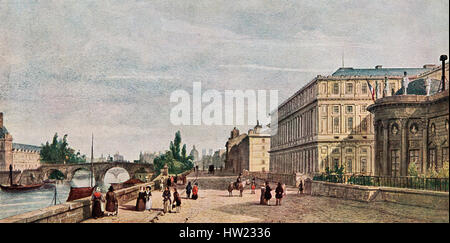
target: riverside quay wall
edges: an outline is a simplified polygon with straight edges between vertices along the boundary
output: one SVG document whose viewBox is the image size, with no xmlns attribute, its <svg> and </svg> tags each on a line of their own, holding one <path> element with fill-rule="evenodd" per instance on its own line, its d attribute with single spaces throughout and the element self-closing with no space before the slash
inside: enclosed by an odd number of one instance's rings
<svg viewBox="0 0 450 243">
<path fill-rule="evenodd" d="M 49 207 L 5 218 L 0 220 L 0 223 L 75 223 L 80 222 L 91 217 L 92 213 L 92 202 L 90 197 L 84 198 Z M 154 182 L 148 182 L 150 183 L 141 184 L 131 187 L 122 189 L 115 191 L 120 205 L 135 199 L 137 198 L 138 192 L 140 187 L 150 185 L 154 188 Z"/>
<path fill-rule="evenodd" d="M 307 180 L 305 186 L 311 188 L 307 193 L 313 196 L 323 196 L 332 197 L 365 202 L 371 202 L 382 201 L 407 205 L 448 210 L 449 208 L 449 192 L 443 192 L 409 189 L 404 188 L 382 187 L 377 187 L 354 185 Z"/>
</svg>

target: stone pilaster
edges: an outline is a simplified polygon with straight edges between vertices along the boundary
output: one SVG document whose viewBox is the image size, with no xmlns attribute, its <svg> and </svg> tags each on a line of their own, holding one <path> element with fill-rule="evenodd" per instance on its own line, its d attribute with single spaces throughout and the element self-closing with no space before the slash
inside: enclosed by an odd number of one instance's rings
<svg viewBox="0 0 450 243">
<path fill-rule="evenodd" d="M 421 121 L 423 135 L 422 144 L 422 152 L 423 150 L 422 157 L 421 171 L 423 174 L 426 170 L 426 168 L 428 160 L 428 127 L 429 121 L 427 118 L 423 118 Z"/>
<path fill-rule="evenodd" d="M 388 164 L 388 154 L 389 128 L 389 122 L 386 120 L 381 122 L 383 127 L 383 152 L 381 160 L 382 168 L 382 174 L 385 176 L 389 175 Z"/>
<path fill-rule="evenodd" d="M 400 175 L 403 176 L 407 176 L 408 160 L 408 138 L 407 140 L 408 132 L 408 119 L 404 118 L 400 119 L 401 126 L 400 131 L 401 129 L 401 146 L 400 165 Z"/>
</svg>

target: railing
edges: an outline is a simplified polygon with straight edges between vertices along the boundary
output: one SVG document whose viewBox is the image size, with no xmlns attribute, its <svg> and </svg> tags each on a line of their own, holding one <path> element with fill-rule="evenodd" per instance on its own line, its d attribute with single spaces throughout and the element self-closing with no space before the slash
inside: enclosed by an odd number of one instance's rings
<svg viewBox="0 0 450 243">
<path fill-rule="evenodd" d="M 320 181 L 324 181 L 336 183 L 352 184 L 356 185 L 371 186 L 396 187 L 414 189 L 425 190 L 440 191 L 449 192 L 449 178 L 434 178 L 412 177 L 395 177 L 373 176 L 366 176 L 344 175 L 320 175 L 314 177 L 313 180 Z"/>
</svg>

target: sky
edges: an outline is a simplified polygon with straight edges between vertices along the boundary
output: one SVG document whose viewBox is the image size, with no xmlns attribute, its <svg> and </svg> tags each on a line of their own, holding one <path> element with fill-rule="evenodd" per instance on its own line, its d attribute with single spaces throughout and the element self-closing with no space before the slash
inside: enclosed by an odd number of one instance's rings
<svg viewBox="0 0 450 243">
<path fill-rule="evenodd" d="M 170 110 L 177 104 L 169 102 L 171 93 L 180 89 L 192 93 L 193 82 L 201 82 L 203 90 L 278 90 L 279 104 L 317 75 L 329 75 L 342 66 L 342 56 L 347 67 L 364 68 L 381 64 L 385 67 L 421 67 L 425 64 L 439 64 L 439 55 L 449 53 L 449 4 L 447 0 L 367 0 L 229 1 L 106 1 L 76 1 L 0 0 L 0 112 L 4 113 L 4 123 L 16 142 L 37 145 L 50 141 L 54 133 L 67 134 L 70 146 L 89 156 L 91 134 L 94 133 L 94 157 L 120 152 L 128 160 L 138 159 L 139 151 L 162 151 L 167 149 L 177 130 L 181 130 L 182 140 L 190 150 L 194 144 L 198 150 L 223 148 L 234 126 L 172 125 L 170 121 Z M 247 132 L 251 126 L 237 126 L 241 132 Z"/>
</svg>

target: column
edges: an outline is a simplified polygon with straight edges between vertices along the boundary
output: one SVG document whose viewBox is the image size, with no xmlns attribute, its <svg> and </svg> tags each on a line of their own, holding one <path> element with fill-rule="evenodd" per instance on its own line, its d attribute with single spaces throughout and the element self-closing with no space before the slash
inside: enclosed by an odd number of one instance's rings
<svg viewBox="0 0 450 243">
<path fill-rule="evenodd" d="M 408 141 L 407 137 L 408 133 L 408 126 L 407 128 L 408 119 L 404 118 L 402 119 L 400 119 L 401 127 L 401 143 L 400 170 L 400 174 L 401 176 L 405 176 L 407 175 L 408 161 Z"/>
<path fill-rule="evenodd" d="M 383 176 L 387 176 L 389 175 L 388 166 L 388 149 L 389 131 L 389 122 L 386 120 L 385 120 L 381 122 L 381 123 L 383 127 L 383 152 L 382 157 L 380 162 L 382 165 L 382 174 Z"/>
<path fill-rule="evenodd" d="M 422 156 L 423 154 L 422 162 L 421 173 L 423 173 L 425 172 L 427 168 L 426 168 L 428 160 L 428 126 L 429 122 L 427 118 L 423 118 L 421 122 L 423 135 L 422 143 Z"/>
</svg>

